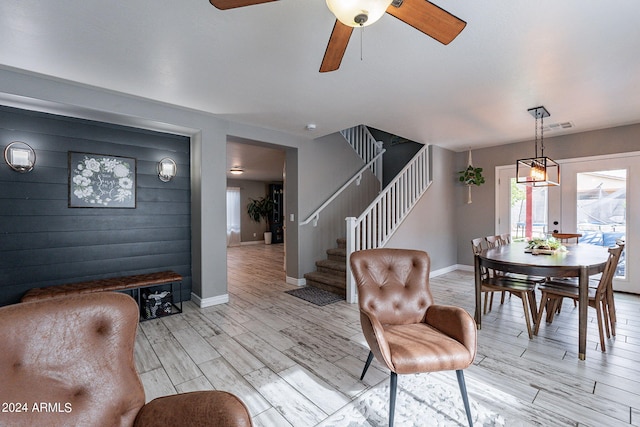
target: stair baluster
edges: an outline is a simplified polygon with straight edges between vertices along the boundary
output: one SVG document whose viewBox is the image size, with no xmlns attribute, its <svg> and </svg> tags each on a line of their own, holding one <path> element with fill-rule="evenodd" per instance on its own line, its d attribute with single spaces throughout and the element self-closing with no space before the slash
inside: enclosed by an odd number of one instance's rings
<svg viewBox="0 0 640 427">
<path fill-rule="evenodd" d="M 355 284 L 348 261 L 350 254 L 359 250 L 377 248 L 384 246 L 431 184 L 429 165 L 430 146 L 425 145 L 358 218 L 350 217 L 345 219 L 347 223 L 346 262 L 346 298 L 348 302 L 353 303 L 357 302 Z"/>
</svg>

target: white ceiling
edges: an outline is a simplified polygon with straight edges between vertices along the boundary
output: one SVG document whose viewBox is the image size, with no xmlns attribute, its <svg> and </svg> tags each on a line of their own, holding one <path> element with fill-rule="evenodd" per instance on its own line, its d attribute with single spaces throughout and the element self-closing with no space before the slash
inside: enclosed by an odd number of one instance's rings
<svg viewBox="0 0 640 427">
<path fill-rule="evenodd" d="M 354 31 L 340 70 L 322 75 L 318 71 L 334 21 L 323 0 L 284 0 L 226 11 L 213 8 L 207 0 L 136 0 L 116 3 L 102 0 L 1 0 L 0 5 L 0 64 L 212 113 L 233 121 L 305 136 L 322 136 L 362 123 L 418 142 L 431 143 L 457 151 L 532 139 L 535 124 L 527 109 L 543 104 L 551 114 L 545 124 L 571 121 L 575 127 L 560 132 L 576 132 L 640 122 L 640 3 L 636 0 L 608 0 L 468 1 L 439 0 L 435 3 L 468 23 L 464 31 L 446 47 L 389 15 L 364 30 L 362 38 L 359 30 Z M 304 130 L 307 123 L 318 125 L 312 133 Z"/>
<path fill-rule="evenodd" d="M 239 180 L 248 180 L 272 182 L 284 181 L 285 151 L 280 149 L 267 147 L 253 144 L 240 140 L 227 141 L 227 178 Z M 228 171 L 234 167 L 240 167 L 244 172 L 240 175 L 233 175 Z"/>
</svg>

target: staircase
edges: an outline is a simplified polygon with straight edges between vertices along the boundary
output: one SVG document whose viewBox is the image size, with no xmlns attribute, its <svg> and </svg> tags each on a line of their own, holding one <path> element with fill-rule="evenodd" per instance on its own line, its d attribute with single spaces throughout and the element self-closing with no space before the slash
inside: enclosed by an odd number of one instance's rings
<svg viewBox="0 0 640 427">
<path fill-rule="evenodd" d="M 355 251 L 384 247 L 388 241 L 430 186 L 431 182 L 429 163 L 430 153 L 430 146 L 425 145 L 385 188 L 380 194 L 358 218 L 350 217 L 346 218 L 347 228 L 347 244 L 346 248 L 347 258 Z M 355 282 L 350 267 L 347 262 L 346 300 L 350 303 L 357 303 L 357 294 Z"/>
<path fill-rule="evenodd" d="M 336 240 L 337 244 L 336 248 L 327 249 L 327 258 L 316 262 L 317 271 L 304 274 L 307 285 L 312 286 L 346 297 L 346 239 L 340 238 Z"/>
<path fill-rule="evenodd" d="M 360 250 L 384 247 L 388 241 L 431 184 L 431 176 L 429 164 L 430 156 L 430 147 L 425 145 L 386 187 L 358 218 L 352 217 L 346 218 L 347 239 L 337 239 L 338 247 L 327 250 L 328 259 L 316 262 L 317 271 L 304 275 L 307 284 L 344 296 L 348 303 L 357 303 L 356 287 L 347 261 L 351 253 Z M 364 126 L 359 126 L 341 133 L 363 158 L 369 158 L 371 153 L 379 149 Z M 302 226 L 311 223 L 316 227 L 320 211 L 335 199 L 336 194 L 340 193 L 363 172 L 359 171 L 353 178 L 342 187 L 306 220 L 299 224 Z M 372 158 L 363 168 L 368 168 L 380 160 L 383 150 Z M 359 141 L 367 141 L 372 150 L 360 150 Z M 354 145 L 354 140 L 359 142 Z"/>
<path fill-rule="evenodd" d="M 366 165 L 373 160 L 376 160 L 370 164 L 370 171 L 376 176 L 382 187 L 383 177 L 383 170 L 382 157 L 377 155 L 384 151 L 382 142 L 375 139 L 367 127 L 363 125 L 359 125 L 340 132 L 345 139 L 364 162 Z"/>
</svg>

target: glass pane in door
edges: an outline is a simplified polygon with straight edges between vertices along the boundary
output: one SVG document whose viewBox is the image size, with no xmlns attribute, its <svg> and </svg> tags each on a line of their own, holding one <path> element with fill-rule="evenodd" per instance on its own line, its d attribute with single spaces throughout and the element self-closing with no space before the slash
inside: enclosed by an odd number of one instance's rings
<svg viewBox="0 0 640 427">
<path fill-rule="evenodd" d="M 514 240 L 522 240 L 546 236 L 547 230 L 548 202 L 547 187 L 533 187 L 515 183 L 517 178 L 511 178 L 511 209 L 510 214 L 511 228 L 511 234 Z"/>
<path fill-rule="evenodd" d="M 582 234 L 579 242 L 605 246 L 612 246 L 616 243 L 616 239 L 626 239 L 626 211 L 627 207 L 626 194 L 626 186 L 627 173 L 626 169 L 577 173 L 577 231 Z M 623 251 L 616 273 L 617 277 L 625 277 L 625 255 Z"/>
</svg>

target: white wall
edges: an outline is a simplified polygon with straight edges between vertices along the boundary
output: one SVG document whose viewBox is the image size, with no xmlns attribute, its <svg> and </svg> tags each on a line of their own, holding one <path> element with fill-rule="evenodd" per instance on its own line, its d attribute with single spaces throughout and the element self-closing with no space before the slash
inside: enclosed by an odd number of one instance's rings
<svg viewBox="0 0 640 427">
<path fill-rule="evenodd" d="M 530 157 L 534 155 L 534 140 L 526 142 L 517 143 L 476 150 L 472 153 L 474 166 L 483 168 L 486 183 L 479 187 L 473 187 L 473 203 L 469 205 L 465 204 L 466 196 L 466 188 L 461 185 L 457 186 L 455 198 L 456 202 L 455 209 L 457 230 L 458 264 L 473 265 L 473 258 L 470 241 L 474 238 L 495 234 L 495 166 L 514 165 L 518 159 Z M 545 155 L 557 161 L 565 159 L 638 151 L 640 147 L 640 124 L 637 124 L 549 138 L 545 136 Z M 467 161 L 467 152 L 456 154 L 456 170 L 465 169 Z M 638 177 L 630 176 L 628 179 L 638 181 Z"/>
<path fill-rule="evenodd" d="M 358 171 L 364 164 L 362 160 L 340 134 L 331 134 L 303 147 L 299 151 L 299 200 L 299 221 L 304 221 Z M 299 230 L 301 270 L 302 274 L 315 271 L 315 261 L 327 258 L 326 249 L 337 247 L 336 238 L 346 238 L 346 216 L 359 216 L 368 205 L 378 194 L 380 184 L 372 173 L 366 170 L 359 186 L 353 183 L 325 210 L 321 214 L 316 228 L 311 224 L 300 226 Z"/>
<path fill-rule="evenodd" d="M 438 147 L 432 147 L 432 157 L 431 161 L 433 182 L 425 194 L 419 201 L 397 231 L 389 241 L 386 247 L 393 248 L 417 249 L 426 251 L 431 259 L 431 271 L 448 268 L 455 265 L 457 261 L 457 232 L 454 211 L 456 204 L 456 190 L 455 177 L 453 173 L 456 157 L 454 152 Z"/>
</svg>

